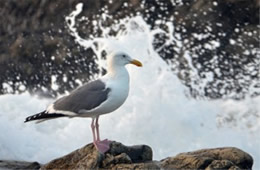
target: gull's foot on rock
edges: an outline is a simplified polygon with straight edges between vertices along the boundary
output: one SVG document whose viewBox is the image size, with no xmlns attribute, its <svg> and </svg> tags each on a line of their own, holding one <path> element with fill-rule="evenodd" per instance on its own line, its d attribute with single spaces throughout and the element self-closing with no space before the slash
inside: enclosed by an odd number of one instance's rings
<svg viewBox="0 0 260 170">
<path fill-rule="evenodd" d="M 96 148 L 99 152 L 104 153 L 110 149 L 110 143 L 112 142 L 107 139 L 100 141 L 95 141 L 94 144 Z"/>
</svg>

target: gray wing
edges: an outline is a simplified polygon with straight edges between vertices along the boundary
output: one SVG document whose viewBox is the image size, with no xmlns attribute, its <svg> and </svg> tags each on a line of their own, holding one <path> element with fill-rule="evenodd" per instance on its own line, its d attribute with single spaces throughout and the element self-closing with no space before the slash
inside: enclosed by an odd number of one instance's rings
<svg viewBox="0 0 260 170">
<path fill-rule="evenodd" d="M 60 110 L 69 111 L 77 113 L 82 109 L 86 110 L 90 110 L 98 106 L 104 102 L 108 97 L 108 95 L 110 91 L 110 89 L 106 87 L 105 83 L 100 80 L 95 80 L 78 88 L 71 92 L 71 94 L 62 98 L 61 98 L 54 103 L 54 109 L 56 110 Z"/>
</svg>

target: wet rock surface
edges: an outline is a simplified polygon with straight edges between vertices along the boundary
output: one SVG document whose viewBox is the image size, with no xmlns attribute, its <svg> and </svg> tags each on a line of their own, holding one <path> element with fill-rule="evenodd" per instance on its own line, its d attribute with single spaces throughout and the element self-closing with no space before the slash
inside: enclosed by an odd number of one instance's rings
<svg viewBox="0 0 260 170">
<path fill-rule="evenodd" d="M 83 169 L 104 168 L 112 168 L 116 166 L 120 167 L 121 165 L 127 167 L 127 166 L 131 167 L 131 165 L 137 163 L 142 162 L 142 164 L 148 161 L 152 161 L 152 150 L 149 146 L 145 145 L 126 146 L 118 142 L 112 142 L 110 146 L 110 150 L 104 154 L 99 153 L 96 149 L 92 143 L 65 156 L 54 160 L 41 167 L 41 169 Z M 141 166 L 142 165 L 136 165 Z"/>
<path fill-rule="evenodd" d="M 165 159 L 161 161 L 161 165 L 163 168 L 170 169 L 205 169 L 209 170 L 214 169 L 252 169 L 253 162 L 253 158 L 250 155 L 243 151 L 237 148 L 231 147 L 227 147 L 225 148 L 204 149 L 200 150 L 191 152 L 183 153 L 181 153 L 173 157 L 170 157 Z"/>
<path fill-rule="evenodd" d="M 53 160 L 48 163 L 41 166 L 38 162 L 31 163 L 12 161 L 0 161 L 0 169 L 37 169 L 41 168 L 42 170 L 53 169 L 207 169 L 205 170 L 222 169 L 236 170 L 243 169 L 252 169 L 253 159 L 249 154 L 237 148 L 232 147 L 228 147 L 198 150 L 193 152 L 181 153 L 175 156 L 168 157 L 160 161 L 153 160 L 152 156 L 153 156 L 152 150 L 149 146 L 145 145 L 126 146 L 121 143 L 113 141 L 111 144 L 111 149 L 104 154 L 98 152 L 92 143 L 85 146 L 70 153 L 69 154 Z"/>
<path fill-rule="evenodd" d="M 153 160 L 152 156 L 153 156 L 152 150 L 149 146 L 145 145 L 126 146 L 121 143 L 112 141 L 110 150 L 104 154 L 98 152 L 92 143 L 85 146 L 59 158 L 53 160 L 46 164 L 42 165 L 36 162 L 6 161 L 0 161 L 0 169 L 40 169 L 44 170 L 51 169 L 175 169 L 173 170 L 182 169 L 202 169 L 211 170 L 215 169 L 242 170 L 246 169 L 251 170 L 253 165 L 253 158 L 247 153 L 235 147 L 228 147 L 208 149 L 203 149 L 191 152 L 181 153 L 175 156 L 168 157 L 160 161 Z"/>
<path fill-rule="evenodd" d="M 0 160 L 0 168 L 1 170 L 16 169 L 40 169 L 41 165 L 37 162 L 32 162 L 18 161 L 4 160 Z"/>
</svg>

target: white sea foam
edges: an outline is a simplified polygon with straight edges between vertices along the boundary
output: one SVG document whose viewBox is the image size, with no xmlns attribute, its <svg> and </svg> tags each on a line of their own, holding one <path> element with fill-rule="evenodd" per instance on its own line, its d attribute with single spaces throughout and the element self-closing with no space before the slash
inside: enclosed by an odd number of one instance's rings
<svg viewBox="0 0 260 170">
<path fill-rule="evenodd" d="M 186 89 L 180 82 L 178 78 L 170 71 L 170 67 L 162 60 L 154 50 L 152 46 L 153 35 L 157 30 L 151 30 L 141 17 L 137 17 L 123 21 L 127 29 L 114 37 L 98 37 L 102 42 L 102 46 L 95 50 L 99 56 L 101 49 L 112 50 L 123 50 L 127 52 L 134 58 L 136 58 L 143 62 L 144 67 L 140 68 L 132 66 L 128 66 L 131 79 L 131 87 L 129 96 L 125 104 L 115 112 L 101 117 L 100 121 L 101 137 L 119 141 L 127 145 L 142 144 L 148 144 L 153 148 L 154 154 L 154 159 L 158 160 L 169 156 L 173 156 L 178 153 L 204 148 L 215 147 L 232 146 L 237 147 L 251 154 L 255 160 L 254 169 L 260 169 L 260 156 L 259 147 L 260 143 L 259 128 L 260 124 L 259 117 L 255 117 L 251 114 L 247 117 L 243 117 L 248 113 L 253 112 L 258 116 L 260 112 L 260 97 L 250 98 L 241 101 L 227 100 L 218 100 L 214 101 L 196 100 L 186 97 L 185 93 Z M 42 111 L 45 107 L 52 102 L 50 99 L 41 99 L 36 96 L 31 96 L 27 93 L 19 95 L 6 95 L 0 96 L 0 159 L 11 159 L 31 161 L 37 161 L 45 163 L 57 157 L 64 155 L 88 143 L 92 142 L 92 137 L 90 127 L 90 120 L 77 118 L 71 119 L 64 118 L 45 122 L 41 124 L 23 123 L 24 118 L 30 115 Z M 89 41 L 78 37 L 80 45 L 89 47 Z M 72 28 L 72 35 L 79 35 L 74 33 L 78 30 Z M 133 28 L 131 24 L 137 24 Z M 238 120 L 230 121 L 232 118 Z M 79 12 L 83 8 L 78 8 Z M 234 126 L 233 122 L 237 122 Z"/>
</svg>

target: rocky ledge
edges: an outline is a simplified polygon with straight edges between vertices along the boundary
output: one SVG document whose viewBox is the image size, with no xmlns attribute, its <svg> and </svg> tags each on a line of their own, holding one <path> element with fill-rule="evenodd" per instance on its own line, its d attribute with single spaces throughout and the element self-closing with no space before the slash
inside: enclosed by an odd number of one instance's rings
<svg viewBox="0 0 260 170">
<path fill-rule="evenodd" d="M 160 161 L 155 161 L 152 159 L 153 155 L 152 150 L 149 146 L 145 145 L 127 146 L 115 141 L 111 143 L 111 149 L 103 155 L 97 151 L 92 143 L 87 145 L 64 156 L 56 159 L 44 165 L 41 165 L 36 162 L 31 163 L 12 161 L 0 161 L 0 169 L 37 169 L 41 168 L 42 170 L 49 169 L 207 169 L 205 170 L 220 169 L 238 170 L 241 169 L 252 169 L 253 159 L 249 154 L 235 147 L 228 147 L 198 150 L 193 152 L 181 153 L 175 156 L 166 158 Z"/>
</svg>

